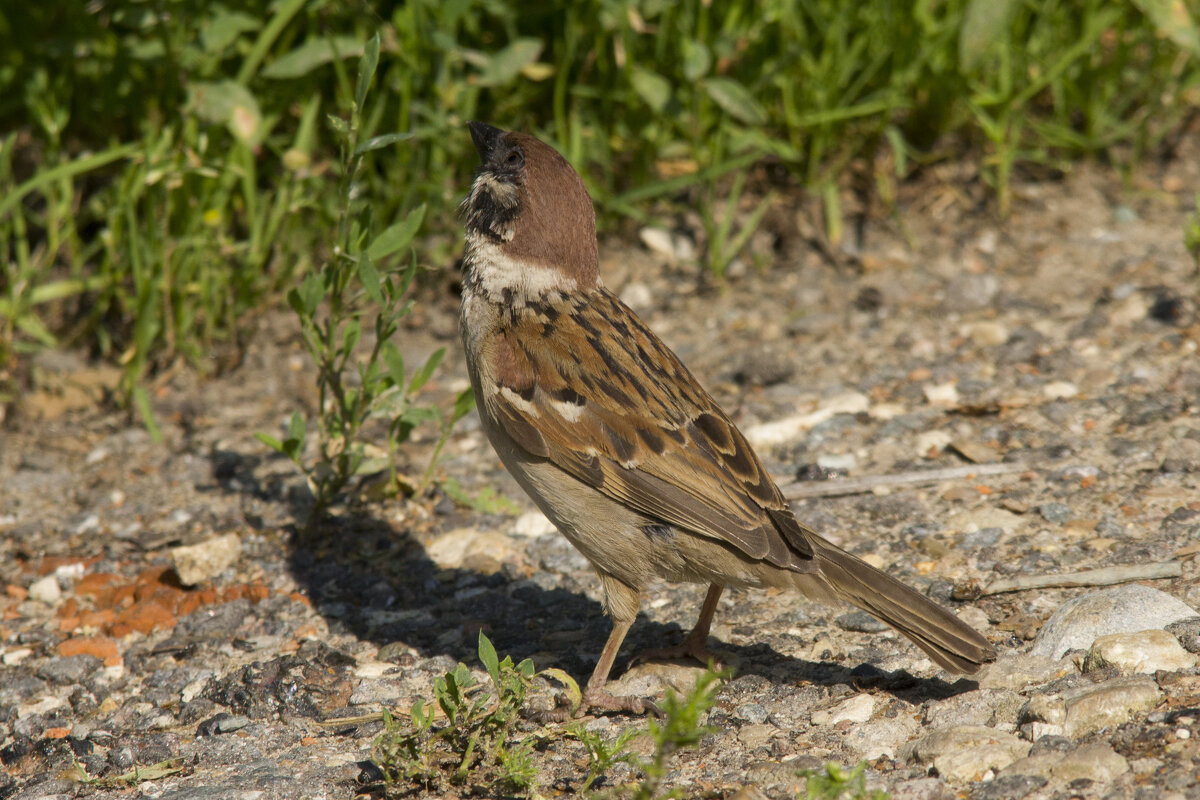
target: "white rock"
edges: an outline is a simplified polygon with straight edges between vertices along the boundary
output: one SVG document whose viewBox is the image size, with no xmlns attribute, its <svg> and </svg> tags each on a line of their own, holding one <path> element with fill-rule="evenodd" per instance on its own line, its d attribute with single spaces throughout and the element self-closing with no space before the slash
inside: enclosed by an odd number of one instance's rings
<svg viewBox="0 0 1200 800">
<path fill-rule="evenodd" d="M 1176 637 L 1164 630 L 1154 629 L 1132 633 L 1112 634 L 1096 638 L 1084 662 L 1084 672 L 1113 667 L 1124 674 L 1139 673 L 1152 674 L 1159 670 L 1174 671 L 1190 669 L 1196 665 L 1197 658 L 1182 647 Z"/>
<path fill-rule="evenodd" d="M 1073 738 L 1078 738 L 1099 730 L 1118 726 L 1132 718 L 1134 714 L 1155 708 L 1161 702 L 1162 694 L 1154 680 L 1145 676 L 1119 677 L 1092 687 L 1083 687 L 1063 692 L 1062 697 L 1065 709 L 1064 735 Z"/>
<path fill-rule="evenodd" d="M 763 448 L 785 443 L 793 440 L 798 437 L 805 431 L 839 414 L 846 413 L 855 414 L 865 412 L 870 406 L 869 398 L 860 393 L 847 393 L 829 399 L 815 411 L 803 414 L 793 415 L 773 422 L 752 426 L 744 430 L 746 437 L 753 446 Z"/>
<path fill-rule="evenodd" d="M 557 530 L 551 521 L 539 511 L 532 511 L 520 515 L 513 525 L 511 532 L 514 536 L 525 538 L 537 538 L 543 535 L 555 533 Z"/>
<path fill-rule="evenodd" d="M 236 534 L 229 534 L 212 538 L 198 544 L 173 548 L 170 552 L 177 574 L 184 585 L 195 585 L 216 576 L 236 563 L 242 552 L 241 537 Z"/>
<path fill-rule="evenodd" d="M 831 470 L 838 470 L 846 472 L 850 472 L 856 469 L 858 465 L 857 457 L 852 453 L 844 454 L 827 454 L 818 456 L 817 462 L 818 467 Z"/>
<path fill-rule="evenodd" d="M 918 731 L 920 727 L 918 721 L 906 714 L 901 714 L 893 718 L 883 717 L 850 727 L 843 735 L 842 744 L 852 755 L 855 761 L 862 760 L 872 761 L 882 758 L 892 759 Z"/>
<path fill-rule="evenodd" d="M 62 594 L 57 578 L 52 575 L 48 575 L 33 582 L 28 589 L 29 599 L 49 605 L 56 605 L 61 598 Z"/>
<path fill-rule="evenodd" d="M 942 430 L 932 430 L 919 433 L 916 439 L 915 455 L 920 458 L 928 457 L 931 451 L 939 453 L 953 441 L 953 436 L 950 432 Z"/>
<path fill-rule="evenodd" d="M 993 346 L 1003 344 L 1007 341 L 1010 335 L 1009 329 L 1003 323 L 993 320 L 985 320 L 966 325 L 964 332 L 977 346 Z"/>
<path fill-rule="evenodd" d="M 639 231 L 639 237 L 643 244 L 652 252 L 672 260 L 676 259 L 676 251 L 673 239 L 669 232 L 660 228 L 645 227 Z"/>
<path fill-rule="evenodd" d="M 1004 689 L 1021 690 L 1029 686 L 1045 684 L 1076 671 L 1072 661 L 1065 659 L 1055 659 L 1039 656 L 1016 654 L 1004 654 L 999 657 L 997 661 L 985 666 L 976 677 L 981 689 Z"/>
<path fill-rule="evenodd" d="M 959 402 L 959 395 L 954 381 L 936 385 L 924 385 L 923 392 L 927 402 L 931 405 L 940 406 L 956 406 Z"/>
<path fill-rule="evenodd" d="M 1197 612 L 1169 594 L 1140 584 L 1129 585 L 1090 593 L 1067 602 L 1049 619 L 1039 632 L 1030 651 L 1032 655 L 1054 658 L 1059 658 L 1070 649 L 1089 649 L 1097 637 L 1117 633 L 1132 633 L 1153 628 L 1163 628 L 1176 622 L 1200 616 Z"/>
<path fill-rule="evenodd" d="M 1056 381 L 1045 384 L 1042 388 L 1042 395 L 1049 399 L 1066 399 L 1074 397 L 1079 394 L 1079 389 L 1075 384 L 1065 381 Z"/>
<path fill-rule="evenodd" d="M 932 763 L 940 776 L 951 783 L 962 783 L 980 780 L 989 770 L 996 771 L 1027 755 L 1031 745 L 1012 734 L 981 726 L 949 726 L 935 730 L 912 745 L 912 755 L 922 763 Z"/>
<path fill-rule="evenodd" d="M 33 654 L 33 650 L 28 648 L 18 648 L 11 650 L 5 651 L 0 659 L 0 662 L 7 666 L 14 666 L 18 665 L 24 660 Z"/>
<path fill-rule="evenodd" d="M 860 694 L 841 702 L 831 708 L 814 712 L 811 717 L 812 725 L 835 725 L 840 722 L 846 721 L 861 723 L 869 720 L 874 709 L 875 701 L 870 694 Z"/>
<path fill-rule="evenodd" d="M 653 302 L 653 294 L 649 287 L 644 283 L 636 281 L 631 281 L 624 286 L 620 294 L 620 299 L 636 311 L 641 311 L 650 308 Z"/>
</svg>

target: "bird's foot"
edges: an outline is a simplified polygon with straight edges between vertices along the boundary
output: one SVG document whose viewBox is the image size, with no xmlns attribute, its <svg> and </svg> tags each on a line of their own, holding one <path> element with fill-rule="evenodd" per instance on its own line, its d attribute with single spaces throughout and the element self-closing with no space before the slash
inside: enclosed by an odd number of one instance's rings
<svg viewBox="0 0 1200 800">
<path fill-rule="evenodd" d="M 641 651 L 630 662 L 631 667 L 638 664 L 654 660 L 676 660 L 686 658 L 692 658 L 705 665 L 712 664 L 714 669 L 719 670 L 723 668 L 722 660 L 706 646 L 705 640 L 689 636 L 682 642 L 675 646 L 660 648 L 653 648 Z"/>
<path fill-rule="evenodd" d="M 651 714 L 659 718 L 663 716 L 662 711 L 651 699 L 632 696 L 615 696 L 602 689 L 589 689 L 584 691 L 580 704 L 573 711 L 568 704 L 560 702 L 559 706 L 548 711 L 536 712 L 529 715 L 529 719 L 536 724 L 550 724 L 566 722 L 574 718 L 580 718 L 591 712 L 639 715 Z"/>
</svg>

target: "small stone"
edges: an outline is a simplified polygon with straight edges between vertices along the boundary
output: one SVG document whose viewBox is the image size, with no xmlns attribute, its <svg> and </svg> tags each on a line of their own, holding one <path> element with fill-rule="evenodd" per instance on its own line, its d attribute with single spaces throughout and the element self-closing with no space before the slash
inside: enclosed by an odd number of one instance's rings
<svg viewBox="0 0 1200 800">
<path fill-rule="evenodd" d="M 921 388 L 926 400 L 932 406 L 951 407 L 959 404 L 959 395 L 955 381 L 936 385 L 927 385 Z"/>
<path fill-rule="evenodd" d="M 676 249 L 671 233 L 663 229 L 646 227 L 639 230 L 639 237 L 648 250 L 672 261 L 676 259 Z"/>
<path fill-rule="evenodd" d="M 622 301 L 636 311 L 641 312 L 651 308 L 654 301 L 653 293 L 647 284 L 639 281 L 630 281 L 621 289 L 620 296 Z"/>
<path fill-rule="evenodd" d="M 813 713 L 811 717 L 812 725 L 834 725 L 846 721 L 857 723 L 863 723 L 869 721 L 875 706 L 875 700 L 870 694 L 859 694 L 841 702 L 831 708 Z"/>
<path fill-rule="evenodd" d="M 87 654 L 79 654 L 74 656 L 55 658 L 44 664 L 38 670 L 38 676 L 57 685 L 69 685 L 83 683 L 102 667 L 103 661 L 95 656 Z"/>
<path fill-rule="evenodd" d="M 855 760 L 875 761 L 880 758 L 894 759 L 902 749 L 918 732 L 920 728 L 919 722 L 910 715 L 902 714 L 892 718 L 882 716 L 863 723 L 851 725 L 843 734 L 842 744 L 852 755 Z"/>
<path fill-rule="evenodd" d="M 1010 333 L 1008 327 L 1001 322 L 992 320 L 985 320 L 969 324 L 965 330 L 966 335 L 978 346 L 984 347 L 1003 344 L 1008 340 Z"/>
<path fill-rule="evenodd" d="M 1164 472 L 1173 473 L 1193 473 L 1200 472 L 1200 440 L 1196 439 L 1186 438 L 1173 440 L 1166 453 L 1160 469 Z"/>
<path fill-rule="evenodd" d="M 820 469 L 835 471 L 841 473 L 846 473 L 854 471 L 858 466 L 858 461 L 856 456 L 852 453 L 844 454 L 827 454 L 818 456 L 816 464 Z"/>
<path fill-rule="evenodd" d="M 531 539 L 557 532 L 554 524 L 539 511 L 532 511 L 520 515 L 512 526 L 511 533 L 516 537 Z"/>
<path fill-rule="evenodd" d="M 746 747 L 752 749 L 768 745 L 773 737 L 779 734 L 780 730 L 773 725 L 759 723 L 742 726 L 738 732 L 738 740 Z"/>
<path fill-rule="evenodd" d="M 1032 655 L 1054 658 L 1059 658 L 1070 649 L 1088 650 L 1097 637 L 1117 633 L 1131 633 L 1152 628 L 1164 628 L 1173 623 L 1199 616 L 1194 610 L 1169 594 L 1140 584 L 1124 586 L 1090 593 L 1073 599 L 1062 605 L 1040 630 L 1030 651 Z"/>
<path fill-rule="evenodd" d="M 234 564 L 241 555 L 242 550 L 241 537 L 237 534 L 229 534 L 212 538 L 198 544 L 173 548 L 170 553 L 175 569 L 181 582 L 186 585 L 194 585 L 212 579 Z"/>
<path fill-rule="evenodd" d="M 1162 699 L 1162 694 L 1154 680 L 1144 676 L 1119 677 L 1097 685 L 1064 691 L 1062 695 L 1065 710 L 1064 735 L 1074 739 L 1105 728 L 1112 728 L 1127 722 L 1134 714 L 1155 708 Z"/>
<path fill-rule="evenodd" d="M 613 694 L 619 696 L 626 695 L 643 697 L 660 695 L 667 687 L 678 693 L 686 693 L 692 690 L 700 676 L 706 672 L 706 668 L 693 662 L 686 663 L 670 661 L 653 661 L 638 664 L 627 670 L 619 679 L 608 684 L 607 689 Z M 767 713 L 764 708 L 762 719 L 745 719 L 749 722 L 765 722 Z"/>
<path fill-rule="evenodd" d="M 894 785 L 891 789 L 890 796 L 891 800 L 953 800 L 955 795 L 948 785 L 938 778 L 928 777 L 902 781 Z"/>
<path fill-rule="evenodd" d="M 57 604 L 61 598 L 62 594 L 58 581 L 54 575 L 48 575 L 35 581 L 28 587 L 29 599 L 52 606 Z"/>
<path fill-rule="evenodd" d="M 1129 765 L 1125 758 L 1115 752 L 1108 744 L 1100 742 L 1082 746 L 1065 756 L 1050 768 L 1051 775 L 1066 784 L 1076 780 L 1085 779 L 1101 784 L 1107 784 L 1117 777 L 1129 771 Z"/>
<path fill-rule="evenodd" d="M 943 700 L 930 702 L 925 709 L 922 721 L 932 728 L 958 725 L 985 726 L 1010 731 L 1014 730 L 1018 716 L 1025 701 L 1020 695 L 1010 689 L 980 689 L 975 691 L 954 695 Z"/>
<path fill-rule="evenodd" d="M 1047 503 L 1037 506 L 1036 511 L 1040 515 L 1047 521 L 1053 523 L 1063 523 L 1072 518 L 1072 512 L 1069 506 L 1061 503 Z"/>
<path fill-rule="evenodd" d="M 734 712 L 736 716 L 752 724 L 760 724 L 765 722 L 768 718 L 768 713 L 765 707 L 758 703 L 747 703 L 738 706 Z"/>
<path fill-rule="evenodd" d="M 460 528 L 441 535 L 427 548 L 428 557 L 444 569 L 465 568 L 489 574 L 497 572 L 512 555 L 512 542 L 508 537 L 497 531 L 482 532 L 472 528 Z"/>
<path fill-rule="evenodd" d="M 103 661 L 104 665 L 110 667 L 120 665 L 123 661 L 115 641 L 108 637 L 100 636 L 92 637 L 73 637 L 62 642 L 55 648 L 60 656 L 68 657 L 82 654 L 95 656 Z"/>
<path fill-rule="evenodd" d="M 1079 392 L 1078 387 L 1073 383 L 1065 381 L 1054 381 L 1043 385 L 1042 391 L 1043 396 L 1051 400 L 1060 399 L 1067 399 L 1075 397 Z"/>
<path fill-rule="evenodd" d="M 843 630 L 868 633 L 878 633 L 889 629 L 887 625 L 872 615 L 864 611 L 857 610 L 839 615 L 834 621 Z"/>
<path fill-rule="evenodd" d="M 221 712 L 198 725 L 196 736 L 207 737 L 236 731 L 248 726 L 251 722 L 248 717 Z"/>
<path fill-rule="evenodd" d="M 919 458 L 928 458 L 931 454 L 936 455 L 941 453 L 953 440 L 953 436 L 949 431 L 939 430 L 924 431 L 917 435 L 914 455 Z"/>
<path fill-rule="evenodd" d="M 949 726 L 937 729 L 913 744 L 912 749 L 913 756 L 921 763 L 932 763 L 939 775 L 951 783 L 962 783 L 980 780 L 982 776 L 990 770 L 998 770 L 1027 755 L 1030 745 L 1013 734 L 981 726 Z"/>
<path fill-rule="evenodd" d="M 1159 670 L 1174 671 L 1189 669 L 1196 665 L 1197 658 L 1185 650 L 1171 633 L 1161 629 L 1155 629 L 1129 633 L 1114 634 L 1098 637 L 1092 645 L 1084 662 L 1083 671 L 1088 672 L 1113 667 L 1123 674 L 1140 673 L 1152 674 Z"/>
</svg>

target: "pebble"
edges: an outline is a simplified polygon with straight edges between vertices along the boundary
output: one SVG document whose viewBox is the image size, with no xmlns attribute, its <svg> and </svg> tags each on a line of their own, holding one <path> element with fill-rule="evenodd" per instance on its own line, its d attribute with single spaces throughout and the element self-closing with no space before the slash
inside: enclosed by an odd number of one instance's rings
<svg viewBox="0 0 1200 800">
<path fill-rule="evenodd" d="M 921 763 L 933 765 L 939 775 L 950 783 L 962 783 L 979 780 L 988 770 L 998 770 L 1027 755 L 1031 745 L 1014 734 L 982 726 L 949 726 L 936 729 L 912 745 L 912 756 Z"/>
<path fill-rule="evenodd" d="M 1130 633 L 1114 634 L 1098 637 L 1092 645 L 1084 662 L 1083 671 L 1088 672 L 1108 668 L 1115 668 L 1123 674 L 1140 673 L 1152 674 L 1159 670 L 1170 671 L 1186 670 L 1196 666 L 1197 658 L 1185 650 L 1171 633 L 1161 629 L 1155 629 Z"/>
<path fill-rule="evenodd" d="M 28 586 L 29 599 L 53 606 L 57 604 L 61 598 L 62 594 L 58 581 L 53 575 L 48 575 L 35 581 Z"/>
<path fill-rule="evenodd" d="M 1063 523 L 1072 518 L 1072 512 L 1069 506 L 1064 504 L 1063 503 L 1047 503 L 1037 506 L 1036 510 L 1039 515 L 1048 522 L 1055 523 Z"/>
<path fill-rule="evenodd" d="M 869 613 L 861 610 L 857 610 L 839 615 L 834 621 L 843 630 L 868 633 L 876 633 L 885 631 L 889 629 L 887 625 Z"/>
<path fill-rule="evenodd" d="M 58 685 L 66 685 L 79 684 L 84 682 L 103 666 L 103 661 L 94 655 L 81 654 L 53 659 L 39 667 L 37 674 L 44 679 Z"/>
<path fill-rule="evenodd" d="M 240 558 L 242 551 L 241 537 L 237 534 L 227 534 L 222 536 L 214 537 L 198 544 L 173 548 L 170 553 L 176 572 L 184 585 L 194 585 L 211 580 L 230 567 Z"/>
<path fill-rule="evenodd" d="M 1043 625 L 1030 652 L 1034 655 L 1058 659 L 1070 649 L 1088 650 L 1098 636 L 1119 633 L 1131 633 L 1152 628 L 1164 628 L 1173 623 L 1199 616 L 1196 611 L 1167 593 L 1139 584 L 1125 586 L 1089 593 L 1068 601 Z"/>
<path fill-rule="evenodd" d="M 813 725 L 834 725 L 846 721 L 857 723 L 868 722 L 875 708 L 875 698 L 868 694 L 859 694 L 841 702 L 829 709 L 814 712 L 811 717 Z"/>
<path fill-rule="evenodd" d="M 999 321 L 985 320 L 966 325 L 965 333 L 977 346 L 994 346 L 1003 344 L 1008 340 L 1010 333 L 1008 327 Z"/>
<path fill-rule="evenodd" d="M 914 455 L 919 458 L 929 457 L 930 453 L 939 454 L 953 441 L 953 435 L 949 431 L 939 430 L 932 430 L 917 434 Z"/>
<path fill-rule="evenodd" d="M 842 745 L 852 754 L 855 761 L 861 760 L 874 761 L 880 758 L 894 759 L 905 747 L 908 742 L 918 733 L 920 726 L 919 722 L 908 714 L 901 714 L 894 717 L 882 717 L 852 726 L 842 734 Z"/>
<path fill-rule="evenodd" d="M 491 575 L 500 570 L 504 562 L 513 556 L 511 538 L 497 531 L 482 531 L 472 528 L 460 528 L 448 532 L 436 538 L 427 548 L 428 557 L 443 569 L 465 568 Z"/>
<path fill-rule="evenodd" d="M 892 787 L 890 796 L 892 800 L 953 800 L 955 795 L 948 785 L 940 779 L 932 777 L 904 780 Z"/>
<path fill-rule="evenodd" d="M 922 386 L 922 391 L 927 402 L 934 406 L 950 407 L 958 405 L 960 399 L 956 382 L 948 382 L 942 384 Z"/>
<path fill-rule="evenodd" d="M 511 533 L 515 536 L 528 539 L 534 539 L 544 535 L 552 534 L 557 531 L 553 523 L 539 511 L 532 511 L 520 515 L 511 528 Z"/>
<path fill-rule="evenodd" d="M 1046 735 L 1061 735 L 1074 739 L 1102 729 L 1115 727 L 1128 721 L 1134 714 L 1152 709 L 1161 701 L 1162 693 L 1153 679 L 1143 676 L 1116 677 L 1103 683 L 1066 690 L 1059 695 L 1038 695 L 1031 698 L 1021 712 L 1021 721 L 1029 726 L 1028 732 L 1035 740 Z"/>
<path fill-rule="evenodd" d="M 870 401 L 866 395 L 854 392 L 834 396 L 825 401 L 815 411 L 790 416 L 771 422 L 748 427 L 743 431 L 747 439 L 755 448 L 767 448 L 786 443 L 797 438 L 805 431 L 840 414 L 857 414 L 866 412 L 870 407 Z"/>
</svg>

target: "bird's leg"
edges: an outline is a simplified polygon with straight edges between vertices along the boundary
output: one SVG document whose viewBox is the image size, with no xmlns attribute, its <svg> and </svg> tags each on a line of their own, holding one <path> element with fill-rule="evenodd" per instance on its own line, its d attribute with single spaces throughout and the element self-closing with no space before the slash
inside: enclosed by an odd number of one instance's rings
<svg viewBox="0 0 1200 800">
<path fill-rule="evenodd" d="M 676 659 L 686 657 L 694 658 L 704 664 L 713 661 L 715 666 L 720 667 L 719 662 L 714 653 L 707 648 L 707 641 L 715 612 L 724 586 L 714 583 L 709 588 L 698 619 L 693 629 L 680 644 L 672 647 L 650 649 L 643 651 L 636 656 L 633 663 L 657 659 Z"/>
</svg>

